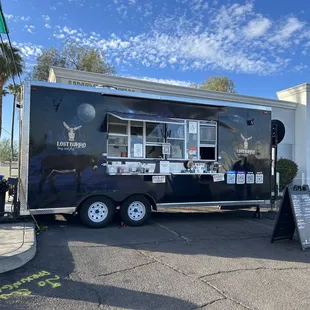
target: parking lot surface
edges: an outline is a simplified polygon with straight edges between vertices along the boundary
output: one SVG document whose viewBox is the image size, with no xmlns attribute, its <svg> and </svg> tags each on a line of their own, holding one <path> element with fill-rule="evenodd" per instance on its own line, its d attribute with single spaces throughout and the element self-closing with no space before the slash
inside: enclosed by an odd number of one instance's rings
<svg viewBox="0 0 310 310">
<path fill-rule="evenodd" d="M 270 243 L 273 226 L 272 215 L 265 213 L 263 220 L 253 219 L 253 210 L 229 211 L 210 209 L 205 213 L 198 210 L 194 213 L 154 213 L 150 222 L 146 227 L 121 227 L 118 217 L 109 228 L 99 229 L 90 229 L 82 226 L 77 218 L 70 216 L 47 216 L 37 217 L 39 224 L 48 228 L 37 236 L 37 253 L 35 258 L 26 265 L 14 271 L 0 275 L 0 309 L 168 309 L 229 309 L 233 310 L 248 309 L 310 309 L 309 287 L 310 283 L 310 251 L 302 252 L 297 239 Z"/>
</svg>

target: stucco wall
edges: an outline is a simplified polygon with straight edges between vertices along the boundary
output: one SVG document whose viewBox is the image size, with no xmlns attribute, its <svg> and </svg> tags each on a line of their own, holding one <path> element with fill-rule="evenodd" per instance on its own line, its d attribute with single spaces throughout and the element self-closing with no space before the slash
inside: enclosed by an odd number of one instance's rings
<svg viewBox="0 0 310 310">
<path fill-rule="evenodd" d="M 293 160 L 295 160 L 294 148 L 295 132 L 295 112 L 296 111 L 287 109 L 279 108 L 273 108 L 272 111 L 272 119 L 277 119 L 283 122 L 284 125 L 286 130 L 284 140 L 279 144 L 278 149 L 278 158 L 282 158 L 280 157 L 287 158 Z"/>
<path fill-rule="evenodd" d="M 304 174 L 305 179 L 305 183 L 310 184 L 310 141 L 308 133 L 310 132 L 310 105 L 308 93 L 309 91 L 308 84 L 301 85 L 284 90 L 277 93 L 279 99 L 298 103 L 295 112 L 294 123 L 294 131 L 293 126 L 289 127 L 288 131 L 294 132 L 294 141 L 293 160 L 297 163 L 299 167 L 299 171 L 295 181 L 300 185 L 302 181 L 302 174 Z"/>
</svg>

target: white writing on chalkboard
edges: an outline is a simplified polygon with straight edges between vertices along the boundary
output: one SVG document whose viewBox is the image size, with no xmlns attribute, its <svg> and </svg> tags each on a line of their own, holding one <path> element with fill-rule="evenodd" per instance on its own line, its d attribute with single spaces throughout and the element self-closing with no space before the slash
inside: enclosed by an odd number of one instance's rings
<svg viewBox="0 0 310 310">
<path fill-rule="evenodd" d="M 277 220 L 274 229 L 272 237 L 272 242 L 276 240 L 287 239 L 292 239 L 296 229 L 298 236 L 299 240 L 302 250 L 305 250 L 306 248 L 310 248 L 310 191 L 293 191 L 289 186 L 285 190 L 283 198 L 281 202 L 280 208 Z"/>
<path fill-rule="evenodd" d="M 310 193 L 308 192 L 304 192 L 300 191 L 302 192 L 292 192 L 291 199 L 293 207 L 293 211 L 295 215 L 295 219 L 301 244 L 302 244 L 303 248 L 310 247 Z"/>
</svg>

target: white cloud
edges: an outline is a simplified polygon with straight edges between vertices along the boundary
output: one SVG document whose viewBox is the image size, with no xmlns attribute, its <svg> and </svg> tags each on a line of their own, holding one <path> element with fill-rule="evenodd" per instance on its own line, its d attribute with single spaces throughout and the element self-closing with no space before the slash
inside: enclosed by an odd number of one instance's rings
<svg viewBox="0 0 310 310">
<path fill-rule="evenodd" d="M 21 21 L 29 21 L 30 19 L 30 17 L 28 16 L 21 16 L 9 14 L 6 14 L 4 13 L 5 20 L 6 19 L 10 21 L 16 22 Z"/>
<path fill-rule="evenodd" d="M 147 67 L 161 68 L 170 67 L 180 71 L 195 70 L 216 70 L 266 75 L 280 72 L 294 66 L 300 70 L 306 68 L 293 62 L 289 55 L 296 53 L 307 52 L 305 45 L 309 40 L 309 26 L 294 17 L 278 20 L 271 19 L 255 12 L 253 3 L 223 5 L 215 9 L 209 1 L 209 7 L 206 1 L 200 0 L 189 1 L 185 0 L 173 0 L 175 1 L 189 4 L 187 11 L 179 11 L 178 8 L 168 14 L 166 8 L 154 20 L 147 15 L 154 13 L 152 3 L 147 0 L 140 3 L 136 0 L 132 14 L 136 13 L 143 16 L 145 31 L 134 34 L 127 32 L 121 35 L 112 34 L 108 37 L 103 38 L 99 33 L 94 32 L 86 33 L 79 29 L 72 29 L 66 26 L 62 27 L 56 26 L 54 30 L 54 37 L 61 40 L 69 38 L 87 46 L 95 47 L 104 52 L 108 60 L 114 61 L 119 66 L 132 66 L 136 64 L 141 64 Z M 129 0 L 113 0 L 117 5 L 114 9 L 122 15 L 127 16 Z M 133 15 L 133 23 L 141 24 L 141 20 Z M 294 40 L 290 39 L 294 36 Z"/>
<path fill-rule="evenodd" d="M 52 27 L 47 23 L 43 26 L 46 28 L 51 29 Z"/>
<path fill-rule="evenodd" d="M 69 3 L 77 5 L 83 7 L 85 5 L 86 1 L 87 0 L 68 0 L 69 2 Z"/>
<path fill-rule="evenodd" d="M 291 17 L 287 19 L 285 23 L 279 30 L 273 39 L 278 42 L 284 41 L 288 39 L 295 33 L 302 29 L 305 25 L 305 24 L 294 17 Z"/>
<path fill-rule="evenodd" d="M 13 19 L 15 17 L 11 14 L 5 14 L 4 12 L 4 17 L 9 20 Z"/>
<path fill-rule="evenodd" d="M 21 52 L 24 57 L 31 58 L 39 56 L 42 52 L 43 47 L 40 45 L 36 45 L 29 42 L 23 43 L 19 42 L 19 43 L 16 42 L 12 42 L 12 44 L 18 48 Z"/>
<path fill-rule="evenodd" d="M 63 34 L 55 34 L 54 32 L 53 36 L 58 39 L 64 39 L 65 37 L 66 36 L 62 33 Z"/>
<path fill-rule="evenodd" d="M 136 0 L 128 0 L 129 4 L 131 5 L 136 4 Z"/>
<path fill-rule="evenodd" d="M 268 19 L 266 18 L 260 17 L 250 21 L 244 29 L 243 31 L 245 36 L 246 37 L 251 39 L 254 38 L 260 37 L 266 34 L 266 33 L 271 26 L 272 22 Z"/>
<path fill-rule="evenodd" d="M 47 15 L 42 15 L 42 19 L 43 18 L 45 22 L 49 22 L 50 21 L 50 17 Z"/>
<path fill-rule="evenodd" d="M 77 30 L 72 29 L 68 28 L 70 27 L 64 26 L 62 30 L 64 32 L 68 34 L 68 35 L 72 35 L 78 32 L 77 31 Z"/>
<path fill-rule="evenodd" d="M 55 6 L 51 6 L 50 9 L 52 11 L 56 11 L 57 8 Z"/>
<path fill-rule="evenodd" d="M 192 0 L 190 4 L 192 10 L 196 11 L 203 10 L 207 9 L 209 7 L 208 2 L 207 2 L 204 0 Z"/>
<path fill-rule="evenodd" d="M 26 25 L 23 27 L 27 30 L 26 31 L 32 34 L 34 34 L 33 30 L 35 29 L 35 26 L 31 25 Z"/>
<path fill-rule="evenodd" d="M 23 21 L 29 21 L 30 19 L 30 17 L 28 16 L 22 16 L 19 18 Z"/>
</svg>

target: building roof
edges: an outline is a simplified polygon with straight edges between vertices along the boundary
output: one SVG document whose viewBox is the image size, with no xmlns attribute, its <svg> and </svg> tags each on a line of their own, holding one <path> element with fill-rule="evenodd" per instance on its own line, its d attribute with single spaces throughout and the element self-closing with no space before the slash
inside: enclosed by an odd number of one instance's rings
<svg viewBox="0 0 310 310">
<path fill-rule="evenodd" d="M 105 87 L 109 87 L 126 90 L 127 90 L 157 94 L 196 98 L 248 104 L 263 106 L 268 106 L 274 108 L 296 109 L 297 103 L 287 101 L 258 97 L 229 93 L 202 90 L 190 87 L 172 85 L 136 79 L 102 74 L 55 67 L 50 67 L 49 82 L 66 83 L 81 83 L 77 85 L 84 85 L 91 84 L 92 86 Z"/>
</svg>

